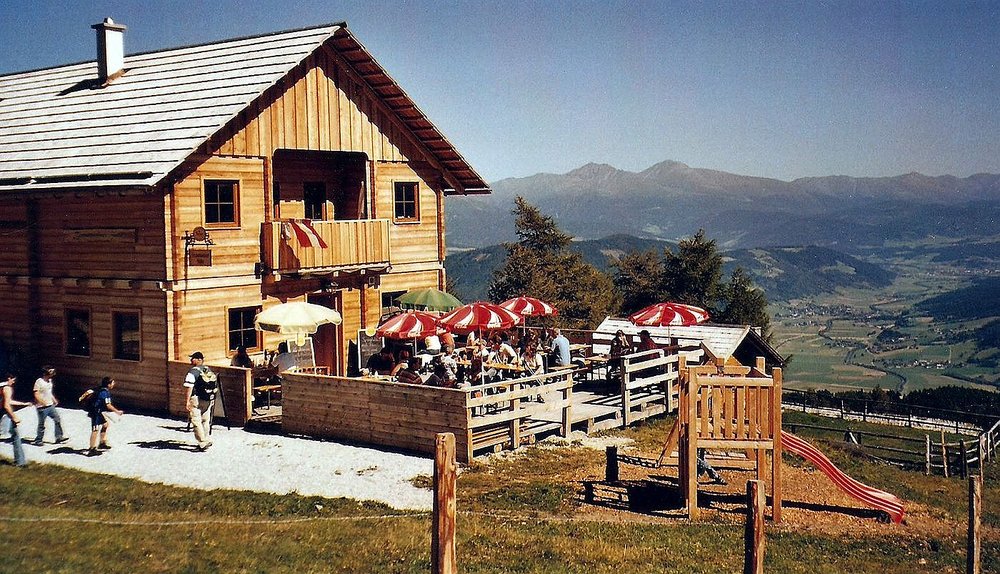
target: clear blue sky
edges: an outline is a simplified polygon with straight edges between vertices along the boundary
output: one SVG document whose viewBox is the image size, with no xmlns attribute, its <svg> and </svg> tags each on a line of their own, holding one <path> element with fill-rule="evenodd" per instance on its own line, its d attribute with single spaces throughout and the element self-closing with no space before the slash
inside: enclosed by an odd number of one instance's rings
<svg viewBox="0 0 1000 574">
<path fill-rule="evenodd" d="M 850 2 L 802 0 L 794 2 L 693 2 L 433 1 L 152 0 L 3 0 L 0 4 L 0 74 L 95 59 L 95 40 L 90 25 L 108 16 L 127 26 L 126 53 L 131 53 L 343 21 L 487 180 L 567 171 L 591 161 L 635 172 L 669 158 L 699 167 L 784 179 L 828 175 L 883 176 L 916 171 L 930 175 L 1000 173 L 1000 2 Z"/>
</svg>

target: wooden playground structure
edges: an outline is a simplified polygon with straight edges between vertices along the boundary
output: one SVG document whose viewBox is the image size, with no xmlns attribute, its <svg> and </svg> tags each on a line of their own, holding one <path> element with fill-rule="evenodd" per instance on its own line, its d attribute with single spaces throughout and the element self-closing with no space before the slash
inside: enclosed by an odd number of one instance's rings
<svg viewBox="0 0 1000 574">
<path fill-rule="evenodd" d="M 765 372 L 764 358 L 758 358 L 753 368 L 714 358 L 708 364 L 688 367 L 682 361 L 680 368 L 678 418 L 668 436 L 656 465 L 662 465 L 676 448 L 679 485 L 682 499 L 692 519 L 698 517 L 698 477 L 697 464 L 700 449 L 741 452 L 746 458 L 743 466 L 754 470 L 758 481 L 765 481 L 769 466 L 773 521 L 781 521 L 781 398 L 782 370 L 776 366 L 769 377 Z"/>
</svg>

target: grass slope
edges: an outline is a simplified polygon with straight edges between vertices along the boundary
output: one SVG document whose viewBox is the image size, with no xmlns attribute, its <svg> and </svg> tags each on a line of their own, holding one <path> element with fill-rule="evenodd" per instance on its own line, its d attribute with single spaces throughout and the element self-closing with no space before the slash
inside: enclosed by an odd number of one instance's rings
<svg viewBox="0 0 1000 574">
<path fill-rule="evenodd" d="M 38 465 L 22 470 L 4 464 L 0 469 L 0 533 L 5 543 L 0 562 L 2 572 L 427 572 L 429 568 L 430 518 L 426 513 L 404 513 L 355 501 L 223 491 L 203 492 Z M 743 529 L 739 514 L 712 505 L 703 521 L 692 523 L 677 517 L 667 497 L 633 511 L 609 499 L 603 504 L 588 504 L 582 499 L 583 483 L 603 479 L 604 451 L 575 446 L 557 448 L 532 447 L 517 455 L 476 462 L 464 469 L 459 480 L 458 557 L 463 573 L 588 573 L 733 572 L 741 570 Z M 913 522 L 908 526 L 883 525 L 845 513 L 796 507 L 796 502 L 823 503 L 832 487 L 806 491 L 795 485 L 814 476 L 798 461 L 787 459 L 786 524 L 768 526 L 766 569 L 773 572 L 879 572 L 885 574 L 960 572 L 964 563 L 964 482 L 903 472 L 860 459 L 809 436 L 826 450 L 840 467 L 863 481 L 904 496 Z M 633 428 L 609 433 L 607 437 L 634 440 L 636 456 L 655 457 L 672 420 L 663 418 Z M 989 481 L 985 488 L 984 572 L 1000 569 L 997 511 L 998 483 Z M 661 471 L 629 465 L 623 472 L 632 480 L 645 480 Z M 736 493 L 750 474 L 725 471 Z"/>
</svg>

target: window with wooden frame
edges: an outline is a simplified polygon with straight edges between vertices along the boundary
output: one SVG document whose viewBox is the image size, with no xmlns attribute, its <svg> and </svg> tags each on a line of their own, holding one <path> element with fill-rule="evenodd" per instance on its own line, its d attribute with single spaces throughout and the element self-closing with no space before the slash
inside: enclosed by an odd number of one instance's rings
<svg viewBox="0 0 1000 574">
<path fill-rule="evenodd" d="M 91 357 L 91 326 L 90 313 L 89 309 L 75 308 L 69 308 L 65 310 L 65 353 L 68 355 L 87 357 Z"/>
<path fill-rule="evenodd" d="M 136 311 L 112 311 L 113 358 L 118 360 L 135 361 L 141 361 L 141 328 L 140 313 Z"/>
<path fill-rule="evenodd" d="M 400 222 L 415 221 L 419 221 L 418 187 L 418 183 L 414 182 L 394 182 L 394 221 Z"/>
<path fill-rule="evenodd" d="M 239 182 L 235 180 L 204 180 L 204 217 L 206 226 L 238 226 L 238 198 Z"/>
<path fill-rule="evenodd" d="M 254 307 L 230 308 L 228 312 L 228 348 L 230 352 L 242 346 L 249 350 L 259 350 L 261 346 L 260 332 L 254 327 L 254 319 L 261 310 L 260 306 Z"/>
</svg>

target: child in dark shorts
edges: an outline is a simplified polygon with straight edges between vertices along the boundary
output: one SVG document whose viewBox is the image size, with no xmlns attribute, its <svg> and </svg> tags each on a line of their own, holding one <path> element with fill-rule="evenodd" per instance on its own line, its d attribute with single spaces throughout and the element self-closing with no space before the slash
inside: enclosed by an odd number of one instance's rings
<svg viewBox="0 0 1000 574">
<path fill-rule="evenodd" d="M 102 451 L 112 448 L 107 439 L 108 421 L 105 416 L 105 412 L 113 412 L 120 416 L 124 413 L 112 404 L 111 391 L 115 385 L 114 379 L 105 376 L 102 380 L 100 389 L 95 391 L 88 406 L 88 414 L 91 421 L 91 428 L 90 447 L 86 456 L 98 456 Z"/>
</svg>

